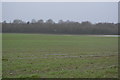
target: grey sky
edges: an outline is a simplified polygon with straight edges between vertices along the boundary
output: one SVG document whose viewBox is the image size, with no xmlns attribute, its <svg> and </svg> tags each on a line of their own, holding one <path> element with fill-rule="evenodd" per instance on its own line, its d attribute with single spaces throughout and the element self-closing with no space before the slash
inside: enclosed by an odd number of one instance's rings
<svg viewBox="0 0 120 80">
<path fill-rule="evenodd" d="M 80 22 L 85 21 L 89 21 L 93 23 L 100 22 L 114 22 L 116 23 L 118 19 L 118 3 L 116 2 L 3 2 L 2 5 L 2 19 L 8 21 L 13 21 L 15 19 L 20 19 L 24 21 L 31 21 L 31 19 L 37 19 L 35 20 L 44 19 L 42 20 L 52 19 L 56 22 L 61 19 L 65 21 L 68 20 L 76 21 Z"/>
</svg>

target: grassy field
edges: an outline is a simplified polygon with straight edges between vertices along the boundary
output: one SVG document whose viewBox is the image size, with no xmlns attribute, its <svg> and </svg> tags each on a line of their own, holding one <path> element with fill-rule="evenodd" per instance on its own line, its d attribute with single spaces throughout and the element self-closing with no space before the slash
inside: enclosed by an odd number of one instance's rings
<svg viewBox="0 0 120 80">
<path fill-rule="evenodd" d="M 116 37 L 106 37 L 98 36 L 100 37 L 95 36 L 75 35 L 57 35 L 37 34 L 3 34 L 3 44 L 2 48 L 3 52 L 3 56 L 2 60 L 3 64 L 3 78 L 117 78 L 118 76 L 118 38 Z"/>
<path fill-rule="evenodd" d="M 2 34 L 0 32 L 0 80 L 2 77 Z"/>
</svg>

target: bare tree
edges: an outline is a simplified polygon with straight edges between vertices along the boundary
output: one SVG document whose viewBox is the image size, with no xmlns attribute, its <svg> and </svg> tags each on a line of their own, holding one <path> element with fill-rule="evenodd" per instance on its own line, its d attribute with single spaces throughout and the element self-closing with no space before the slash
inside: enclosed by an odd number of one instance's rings
<svg viewBox="0 0 120 80">
<path fill-rule="evenodd" d="M 41 19 L 36 22 L 42 24 L 45 22 Z"/>
<path fill-rule="evenodd" d="M 58 22 L 59 24 L 63 24 L 65 22 L 63 20 L 59 20 Z"/>
<path fill-rule="evenodd" d="M 14 24 L 18 24 L 25 23 L 23 21 L 19 19 L 15 19 L 13 22 Z"/>
<path fill-rule="evenodd" d="M 32 18 L 31 23 L 36 23 L 37 22 L 34 18 L 33 20 Z"/>
<path fill-rule="evenodd" d="M 54 24 L 55 22 L 51 19 L 49 19 L 45 22 L 48 24 Z"/>
</svg>

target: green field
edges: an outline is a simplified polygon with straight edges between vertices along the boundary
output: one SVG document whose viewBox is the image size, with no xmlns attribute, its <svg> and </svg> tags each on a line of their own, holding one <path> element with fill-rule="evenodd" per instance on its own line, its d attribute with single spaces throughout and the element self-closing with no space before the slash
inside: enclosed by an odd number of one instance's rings
<svg viewBox="0 0 120 80">
<path fill-rule="evenodd" d="M 117 78 L 118 76 L 118 38 L 116 37 L 106 37 L 82 35 L 58 35 L 38 34 L 3 34 L 3 44 L 2 48 L 3 52 L 2 64 L 3 68 L 2 69 L 3 74 L 3 78 Z"/>
</svg>

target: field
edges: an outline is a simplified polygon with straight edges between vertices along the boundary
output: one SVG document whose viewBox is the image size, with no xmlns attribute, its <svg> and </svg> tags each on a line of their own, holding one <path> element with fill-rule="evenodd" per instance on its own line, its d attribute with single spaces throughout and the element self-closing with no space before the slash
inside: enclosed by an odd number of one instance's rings
<svg viewBox="0 0 120 80">
<path fill-rule="evenodd" d="M 118 76 L 118 38 L 116 37 L 93 36 L 85 35 L 60 35 L 40 34 L 3 34 L 3 44 L 2 48 L 3 52 L 2 65 L 3 78 L 117 78 Z"/>
</svg>

